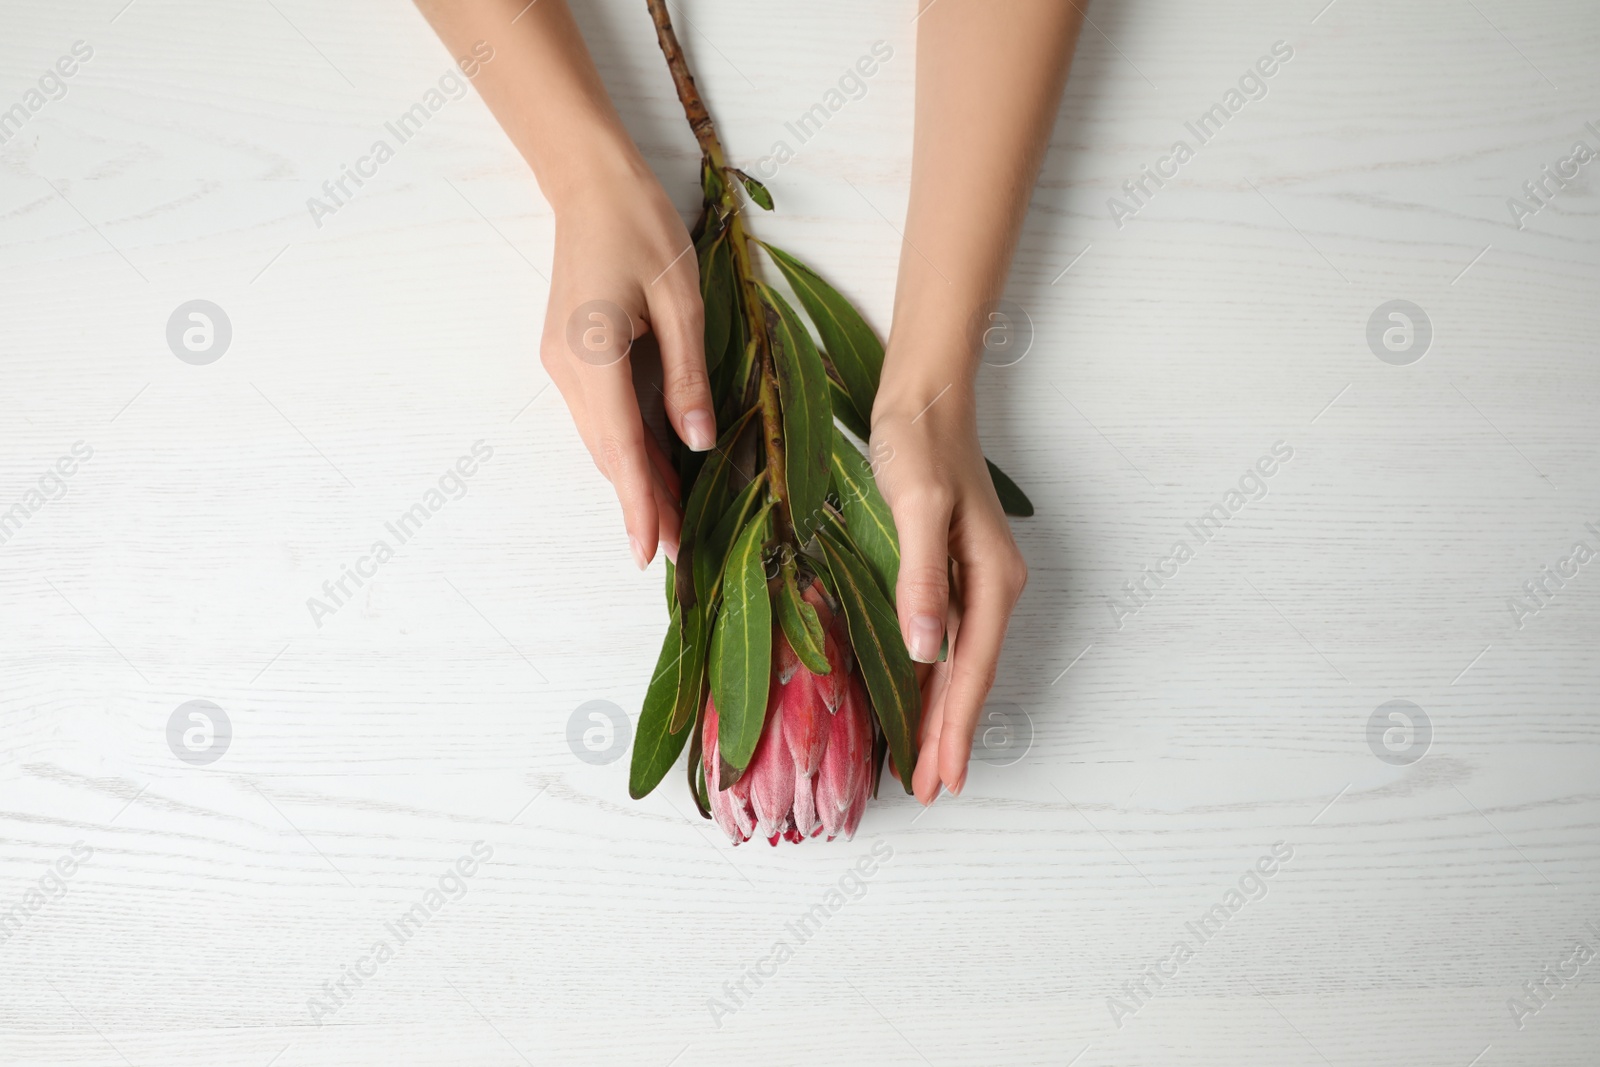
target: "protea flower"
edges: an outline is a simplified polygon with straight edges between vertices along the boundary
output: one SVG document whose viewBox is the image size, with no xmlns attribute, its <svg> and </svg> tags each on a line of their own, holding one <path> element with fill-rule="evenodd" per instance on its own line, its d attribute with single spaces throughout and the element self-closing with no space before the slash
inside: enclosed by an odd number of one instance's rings
<svg viewBox="0 0 1600 1067">
<path fill-rule="evenodd" d="M 750 234 L 748 203 L 771 212 L 773 197 L 762 183 L 730 164 L 671 26 L 667 0 L 647 0 L 681 103 L 702 151 L 703 210 L 690 236 L 699 270 L 704 316 L 704 350 L 719 432 L 714 450 L 694 454 L 675 439 L 666 442 L 681 485 L 682 525 L 677 561 L 667 567 L 668 630 L 638 721 L 628 789 L 635 799 L 652 792 L 688 744 L 690 789 L 702 814 L 717 821 L 736 844 L 760 835 L 771 842 L 853 834 L 890 758 L 909 794 L 922 701 L 893 605 L 901 556 L 892 516 L 874 481 L 876 465 L 893 460 L 892 453 L 866 460 L 856 443 L 870 440 L 870 418 L 884 360 L 883 345 L 855 307 L 806 264 Z M 1031 504 L 1005 475 L 989 464 L 998 495 L 1009 514 L 1032 514 Z M 763 277 L 763 260 L 790 290 L 806 317 Z"/>
<path fill-rule="evenodd" d="M 775 846 L 780 836 L 794 843 L 826 832 L 828 839 L 852 837 L 863 814 L 872 785 L 874 736 L 866 693 L 851 658 L 843 618 L 834 618 L 818 585 L 814 584 L 804 595 L 823 623 L 830 674 L 817 675 L 806 668 L 777 625 L 772 636 L 774 653 L 764 731 L 747 770 L 727 788 L 721 788 L 718 719 L 713 699 L 707 698 L 702 735 L 703 765 L 713 817 L 736 846 L 758 835 Z"/>
</svg>

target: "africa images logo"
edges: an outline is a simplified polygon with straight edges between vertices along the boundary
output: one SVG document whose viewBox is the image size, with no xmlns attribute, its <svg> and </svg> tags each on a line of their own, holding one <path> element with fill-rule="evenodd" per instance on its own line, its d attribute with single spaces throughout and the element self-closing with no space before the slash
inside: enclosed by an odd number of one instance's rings
<svg viewBox="0 0 1600 1067">
<path fill-rule="evenodd" d="M 437 87 L 427 88 L 419 101 L 403 112 L 394 120 L 385 124 L 385 129 L 395 140 L 394 146 L 385 137 L 374 141 L 366 154 L 351 164 L 342 164 L 339 175 L 324 182 L 322 188 L 324 196 L 307 198 L 307 207 L 318 230 L 322 227 L 324 217 L 334 215 L 345 206 L 366 183 L 377 176 L 380 166 L 395 158 L 395 145 L 402 145 L 417 136 L 425 125 L 451 100 L 460 100 L 467 94 L 468 84 L 495 55 L 493 47 L 481 40 L 473 45 L 470 56 L 459 59 L 457 65 L 466 82 L 451 68 L 437 79 Z"/>
<path fill-rule="evenodd" d="M 313 596 L 307 598 L 306 605 L 313 623 L 320 630 L 325 619 L 334 615 L 354 597 L 356 591 L 377 575 L 379 567 L 394 558 L 398 549 L 414 538 L 431 517 L 441 511 L 449 501 L 462 499 L 468 493 L 468 482 L 494 454 L 493 446 L 481 439 L 471 445 L 471 454 L 462 456 L 437 479 L 437 488 L 427 489 L 419 502 L 414 503 L 394 520 L 383 524 L 394 540 L 380 536 L 372 542 L 367 553 L 356 559 L 354 566 L 343 565 L 339 578 L 325 580 L 321 589 L 323 597 Z"/>
</svg>

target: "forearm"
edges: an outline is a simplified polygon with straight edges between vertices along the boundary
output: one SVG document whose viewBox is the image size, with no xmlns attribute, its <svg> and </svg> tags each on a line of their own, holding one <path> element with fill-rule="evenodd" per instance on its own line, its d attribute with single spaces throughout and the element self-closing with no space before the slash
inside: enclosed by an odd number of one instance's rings
<svg viewBox="0 0 1600 1067">
<path fill-rule="evenodd" d="M 1003 290 L 1009 264 L 1054 121 L 1082 16 L 1077 3 L 1066 0 L 936 0 L 919 19 L 915 131 L 911 191 L 884 382 L 888 402 L 928 400 L 950 383 L 970 382 L 977 369 L 972 318 Z"/>
<path fill-rule="evenodd" d="M 565 0 L 434 0 L 417 0 L 417 5 L 454 56 L 471 55 L 475 43 L 485 42 L 494 49 L 492 61 L 482 64 L 473 82 L 494 116 L 531 167 L 545 197 L 559 212 L 567 201 L 603 180 L 624 179 L 648 171 L 608 96 Z"/>
</svg>

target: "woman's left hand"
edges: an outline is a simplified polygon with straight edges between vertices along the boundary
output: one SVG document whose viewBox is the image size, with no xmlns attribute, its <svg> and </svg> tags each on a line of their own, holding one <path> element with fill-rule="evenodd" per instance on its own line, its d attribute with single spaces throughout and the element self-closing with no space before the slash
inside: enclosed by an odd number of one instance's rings
<svg viewBox="0 0 1600 1067">
<path fill-rule="evenodd" d="M 914 792 L 923 805 L 933 802 L 941 786 L 958 795 L 965 784 L 973 737 L 996 672 L 1009 618 L 1026 583 L 1027 570 L 991 481 L 977 436 L 975 401 L 970 381 L 950 384 L 940 392 L 929 387 L 900 389 L 886 376 L 873 411 L 872 454 L 884 458 L 875 464 L 877 481 L 894 516 L 902 554 L 896 597 L 902 631 L 914 661 L 933 664 L 923 686 L 922 741 L 913 779 Z M 946 662 L 936 662 L 945 635 L 950 643 Z"/>
</svg>

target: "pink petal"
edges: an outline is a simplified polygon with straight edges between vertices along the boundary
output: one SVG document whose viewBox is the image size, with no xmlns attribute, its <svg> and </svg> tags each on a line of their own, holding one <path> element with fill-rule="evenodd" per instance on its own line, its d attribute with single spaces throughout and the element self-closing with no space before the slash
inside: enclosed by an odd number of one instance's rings
<svg viewBox="0 0 1600 1067">
<path fill-rule="evenodd" d="M 813 776 L 797 771 L 794 783 L 793 817 L 796 828 L 804 836 L 812 836 L 821 828 L 815 804 Z"/>
<path fill-rule="evenodd" d="M 843 825 L 843 830 L 846 840 L 851 840 L 861 821 L 870 793 L 870 779 L 866 787 L 859 790 L 854 803 L 846 814 Z"/>
<path fill-rule="evenodd" d="M 778 678 L 779 684 L 788 684 L 796 671 L 800 666 L 800 662 L 779 625 L 774 623 L 773 632 L 773 659 Z"/>
<path fill-rule="evenodd" d="M 851 674 L 848 701 L 855 707 L 855 714 L 848 718 L 852 728 L 852 745 L 854 778 L 852 784 L 853 791 L 859 795 L 864 795 L 869 792 L 872 772 L 871 759 L 874 739 L 871 718 L 871 706 L 860 674 Z"/>
<path fill-rule="evenodd" d="M 717 787 L 718 747 L 716 730 L 717 716 L 714 706 L 708 698 L 702 742 L 703 746 L 703 764 L 712 814 L 715 821 L 735 846 L 748 839 L 748 833 L 741 833 L 734 813 L 732 796 Z"/>
<path fill-rule="evenodd" d="M 865 694 L 858 676 L 851 675 L 845 698 L 832 718 L 828 744 L 817 780 L 816 803 L 819 817 L 829 837 L 845 832 L 851 811 L 865 804 L 861 798 L 869 791 L 872 735 Z"/>
<path fill-rule="evenodd" d="M 829 713 L 835 712 L 843 699 L 847 688 L 847 678 L 849 674 L 849 667 L 846 656 L 842 650 L 839 638 L 835 636 L 837 628 L 828 631 L 825 640 L 825 649 L 832 673 L 820 676 L 814 676 L 816 691 L 823 705 Z"/>
<path fill-rule="evenodd" d="M 742 780 L 751 782 L 749 791 L 761 836 L 775 838 L 786 826 L 794 800 L 795 765 L 783 736 L 782 686 L 771 685 L 766 719 L 757 749 Z"/>
<path fill-rule="evenodd" d="M 783 729 L 792 761 L 803 775 L 815 774 L 819 766 L 826 743 L 828 725 L 826 715 L 822 714 L 822 700 L 818 692 L 818 683 L 823 680 L 802 667 L 782 689 Z"/>
<path fill-rule="evenodd" d="M 747 773 L 725 791 L 729 801 L 735 822 L 744 840 L 750 839 L 754 834 L 756 822 L 751 806 L 750 797 L 751 778 Z"/>
<path fill-rule="evenodd" d="M 833 613 L 828 604 L 820 582 L 814 579 L 812 583 L 802 594 L 803 599 L 815 609 L 825 632 L 831 627 L 833 620 Z"/>
</svg>

